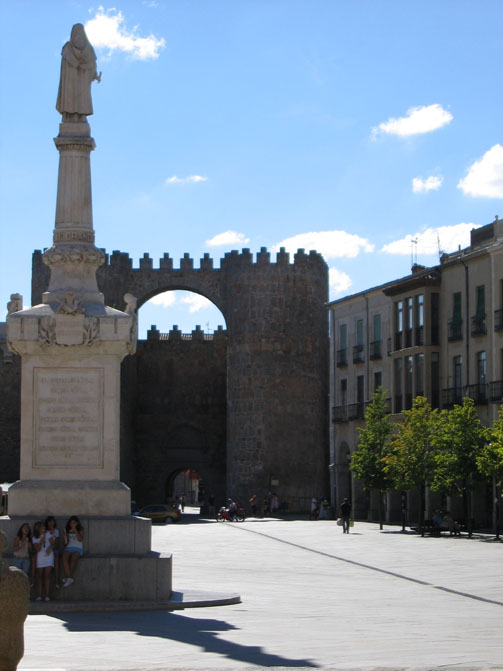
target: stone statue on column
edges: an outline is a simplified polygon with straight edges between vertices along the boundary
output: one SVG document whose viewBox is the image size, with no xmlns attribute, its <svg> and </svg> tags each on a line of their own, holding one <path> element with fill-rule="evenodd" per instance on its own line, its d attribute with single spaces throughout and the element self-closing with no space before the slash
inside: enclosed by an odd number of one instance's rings
<svg viewBox="0 0 503 671">
<path fill-rule="evenodd" d="M 78 23 L 72 27 L 70 40 L 63 45 L 59 87 L 56 108 L 63 116 L 63 121 L 84 121 L 86 116 L 93 114 L 91 94 L 91 83 L 96 80 L 100 83 L 101 73 L 97 74 L 96 63 L 96 55 L 93 48 L 88 39 L 82 24 Z"/>
</svg>

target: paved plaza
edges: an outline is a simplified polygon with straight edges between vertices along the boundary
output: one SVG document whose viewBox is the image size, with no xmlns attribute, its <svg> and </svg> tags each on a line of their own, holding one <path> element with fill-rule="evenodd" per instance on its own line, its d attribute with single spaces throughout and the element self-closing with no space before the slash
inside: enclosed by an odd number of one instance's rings
<svg viewBox="0 0 503 671">
<path fill-rule="evenodd" d="M 333 521 L 255 520 L 231 524 L 187 519 L 183 524 L 153 527 L 153 549 L 174 554 L 174 589 L 213 590 L 241 594 L 242 602 L 234 605 L 172 612 L 160 611 L 109 613 L 66 613 L 29 616 L 25 626 L 25 656 L 19 670 L 160 671 L 275 669 L 442 669 L 503 669 L 503 544 L 493 542 L 491 536 L 424 538 L 411 533 L 402 534 L 399 528 L 357 523 L 348 536 Z"/>
</svg>

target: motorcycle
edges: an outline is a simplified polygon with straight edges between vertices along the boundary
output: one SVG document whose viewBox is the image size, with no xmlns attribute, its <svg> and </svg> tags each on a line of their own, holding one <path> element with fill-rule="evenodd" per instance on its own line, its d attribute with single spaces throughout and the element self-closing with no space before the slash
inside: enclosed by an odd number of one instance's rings
<svg viewBox="0 0 503 671">
<path fill-rule="evenodd" d="M 241 522 L 245 521 L 245 513 L 243 509 L 239 507 L 234 511 L 230 511 L 226 507 L 221 507 L 215 519 L 219 522 L 230 521 L 228 522 L 236 521 Z"/>
</svg>

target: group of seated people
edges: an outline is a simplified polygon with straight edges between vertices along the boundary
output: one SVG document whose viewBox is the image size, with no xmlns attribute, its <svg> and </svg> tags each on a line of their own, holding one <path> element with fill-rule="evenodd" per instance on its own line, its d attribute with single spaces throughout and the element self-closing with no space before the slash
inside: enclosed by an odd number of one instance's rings
<svg viewBox="0 0 503 671">
<path fill-rule="evenodd" d="M 63 587 L 69 587 L 74 581 L 73 576 L 79 559 L 83 552 L 83 546 L 84 530 L 77 516 L 70 516 L 61 536 L 54 516 L 50 515 L 43 521 L 34 522 L 33 533 L 27 521 L 21 525 L 14 539 L 12 565 L 24 571 L 30 580 L 32 588 L 37 583 L 37 595 L 36 600 L 40 601 L 45 591 L 45 602 L 50 600 L 49 593 L 52 573 L 54 572 L 55 587 L 59 589 L 59 574 L 60 554 L 64 574 Z"/>
<path fill-rule="evenodd" d="M 437 509 L 433 517 L 433 523 L 435 527 L 439 530 L 448 530 L 451 535 L 460 535 L 461 528 L 459 523 L 453 519 L 452 515 L 448 511 L 444 511 Z"/>
</svg>

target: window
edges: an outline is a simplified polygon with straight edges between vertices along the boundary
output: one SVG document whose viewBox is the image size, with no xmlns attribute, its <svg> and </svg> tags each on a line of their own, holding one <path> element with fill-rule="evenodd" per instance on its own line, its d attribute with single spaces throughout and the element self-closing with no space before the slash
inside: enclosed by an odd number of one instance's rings
<svg viewBox="0 0 503 671">
<path fill-rule="evenodd" d="M 458 404 L 461 402 L 462 396 L 462 356 L 454 356 L 453 361 L 454 371 L 453 375 L 454 383 L 454 402 Z"/>
<path fill-rule="evenodd" d="M 380 372 L 374 372 L 374 384 L 373 388 L 374 392 L 380 387 L 382 387 L 382 372 L 378 371 Z"/>
<path fill-rule="evenodd" d="M 374 360 L 382 358 L 381 317 L 380 313 L 373 316 L 373 340 L 370 344 L 370 359 Z"/>
<path fill-rule="evenodd" d="M 412 394 L 413 372 L 413 357 L 408 355 L 405 359 L 405 409 L 409 410 L 412 406 Z"/>
<path fill-rule="evenodd" d="M 347 405 L 347 379 L 341 379 L 340 382 L 340 405 L 344 407 L 348 406 Z"/>
<path fill-rule="evenodd" d="M 471 332 L 472 336 L 478 336 L 485 335 L 487 331 L 486 326 L 485 297 L 485 286 L 481 285 L 476 288 L 476 315 L 472 319 L 472 327 Z"/>
<path fill-rule="evenodd" d="M 477 353 L 477 380 L 479 387 L 486 384 L 486 367 L 487 369 L 486 352 L 482 351 Z"/>
<path fill-rule="evenodd" d="M 394 393 L 395 409 L 395 413 L 400 413 L 402 410 L 402 358 L 397 358 L 394 362 Z"/>
<path fill-rule="evenodd" d="M 422 294 L 415 296 L 416 327 L 416 331 L 415 346 L 422 346 L 424 343 L 424 296 Z"/>
<path fill-rule="evenodd" d="M 460 340 L 462 339 L 462 296 L 460 292 L 453 293 L 453 307 L 452 318 L 448 325 L 448 341 L 450 342 Z"/>
<path fill-rule="evenodd" d="M 353 348 L 353 363 L 362 363 L 364 360 L 364 338 L 363 319 L 358 319 L 356 325 L 356 344 Z"/>
<path fill-rule="evenodd" d="M 439 293 L 432 293 L 431 296 L 431 345 L 439 345 Z"/>
<path fill-rule="evenodd" d="M 403 321 L 403 301 L 397 301 L 395 304 L 395 350 L 399 350 L 402 349 L 402 343 Z"/>
<path fill-rule="evenodd" d="M 405 347 L 412 347 L 412 339 L 413 317 L 413 301 L 412 297 L 408 297 L 405 301 L 406 310 L 405 315 L 406 324 L 405 333 Z"/>
<path fill-rule="evenodd" d="M 425 396 L 424 381 L 424 354 L 420 353 L 415 355 L 415 396 Z"/>
<path fill-rule="evenodd" d="M 439 406 L 440 395 L 439 392 L 440 387 L 439 366 L 439 352 L 433 352 L 431 356 L 431 402 L 432 408 L 438 408 Z"/>
<path fill-rule="evenodd" d="M 339 327 L 339 348 L 336 353 L 336 363 L 337 367 L 347 366 L 347 325 L 342 323 Z"/>
</svg>

